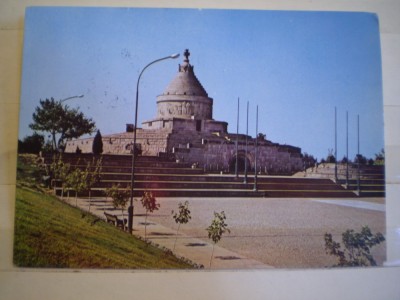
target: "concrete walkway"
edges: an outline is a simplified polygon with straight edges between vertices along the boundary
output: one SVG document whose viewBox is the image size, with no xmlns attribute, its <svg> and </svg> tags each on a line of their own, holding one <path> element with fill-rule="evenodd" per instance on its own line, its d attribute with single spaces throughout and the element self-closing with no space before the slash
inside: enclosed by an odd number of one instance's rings
<svg viewBox="0 0 400 300">
<path fill-rule="evenodd" d="M 215 245 L 214 250 L 213 259 L 210 267 L 210 260 L 213 249 L 213 244 L 209 241 L 190 237 L 181 233 L 176 237 L 176 229 L 169 228 L 151 221 L 147 220 L 146 237 L 149 241 L 172 250 L 176 241 L 174 252 L 176 256 L 188 259 L 195 263 L 203 265 L 205 269 L 265 269 L 274 267 L 265 264 L 256 260 L 247 258 L 242 255 Z M 91 202 L 90 212 L 100 218 L 105 220 L 104 212 L 116 215 L 122 220 L 121 210 L 113 208 L 109 199 L 108 201 L 104 198 L 93 198 Z M 133 235 L 145 238 L 145 216 L 141 214 L 138 215 L 134 213 L 133 226 Z M 89 207 L 89 201 L 85 198 L 77 198 L 77 206 L 84 211 L 88 211 Z M 75 198 L 69 198 L 69 200 L 65 196 L 63 200 L 73 206 L 76 206 Z M 127 214 L 125 210 L 123 218 L 127 218 Z"/>
<path fill-rule="evenodd" d="M 385 204 L 367 202 L 363 201 L 355 200 L 330 200 L 332 199 L 327 200 L 323 199 L 324 200 L 314 200 L 312 201 L 323 203 L 332 204 L 337 205 L 350 207 L 359 208 L 377 211 L 385 212 Z"/>
</svg>

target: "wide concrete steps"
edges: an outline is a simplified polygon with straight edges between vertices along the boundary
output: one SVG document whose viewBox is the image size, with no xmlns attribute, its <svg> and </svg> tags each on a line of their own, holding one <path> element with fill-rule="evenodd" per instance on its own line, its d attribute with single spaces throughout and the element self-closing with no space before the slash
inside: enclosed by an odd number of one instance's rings
<svg viewBox="0 0 400 300">
<path fill-rule="evenodd" d="M 242 181 L 236 181 L 235 177 L 217 176 L 211 176 L 206 175 L 200 176 L 198 175 L 190 180 L 177 181 L 169 180 L 160 181 L 155 179 L 142 181 L 140 180 L 135 180 L 134 196 L 138 197 L 142 196 L 144 191 L 152 191 L 156 197 L 318 197 L 349 198 L 357 196 L 353 191 L 346 190 L 341 186 L 334 183 L 316 179 L 304 181 L 294 178 L 258 178 L 256 192 L 254 189 L 254 179 L 249 177 L 247 184 Z M 128 179 L 123 180 L 102 180 L 92 188 L 91 195 L 97 197 L 105 196 L 106 189 L 114 185 L 119 184 L 121 188 L 130 188 L 131 181 Z M 88 196 L 88 191 L 79 195 L 82 196 Z M 186 175 L 178 178 L 188 179 Z M 195 179 L 201 179 L 198 181 L 192 181 Z M 231 179 L 231 181 L 226 180 Z"/>
<path fill-rule="evenodd" d="M 144 191 L 151 191 L 157 197 L 279 197 L 346 198 L 357 197 L 353 183 L 347 189 L 328 178 L 314 178 L 283 176 L 258 176 L 255 190 L 254 185 L 254 175 L 249 175 L 246 184 L 242 173 L 238 179 L 234 175 L 220 174 L 205 174 L 203 168 L 194 168 L 186 163 L 178 163 L 162 157 L 138 157 L 136 163 L 135 174 L 134 197 L 141 197 Z M 103 155 L 102 160 L 102 167 L 101 180 L 91 188 L 91 197 L 104 197 L 106 190 L 114 185 L 119 184 L 121 188 L 130 188 L 131 182 L 131 155 Z M 63 160 L 70 164 L 72 168 L 86 168 L 87 162 L 100 157 L 89 154 L 81 155 L 68 154 L 63 156 Z M 381 181 L 377 179 L 369 181 L 370 195 L 378 195 L 382 191 L 374 189 L 374 185 L 380 185 Z M 60 183 L 57 184 L 57 193 L 61 193 Z M 89 191 L 79 194 L 83 197 L 88 196 Z"/>
<path fill-rule="evenodd" d="M 235 189 L 187 189 L 179 188 L 181 189 L 156 188 L 150 189 L 136 188 L 135 186 L 134 197 L 139 197 L 143 196 L 144 191 L 151 191 L 155 197 L 250 197 L 263 197 L 286 198 L 350 198 L 355 197 L 355 194 L 344 190 L 325 190 L 322 194 L 320 190 L 269 190 L 257 189 L 255 192 L 251 187 L 245 190 Z M 91 197 L 105 197 L 105 190 L 102 188 L 93 188 L 91 192 Z M 81 197 L 88 197 L 89 193 L 85 192 L 78 195 Z M 61 189 L 59 187 L 56 194 L 61 195 Z M 74 196 L 73 190 L 70 194 L 71 197 Z"/>
<path fill-rule="evenodd" d="M 385 181 L 383 180 L 360 180 L 360 196 L 365 197 L 385 197 Z M 358 184 L 357 180 L 349 180 L 349 184 L 347 185 L 347 189 L 353 191 L 357 191 L 358 189 Z"/>
</svg>

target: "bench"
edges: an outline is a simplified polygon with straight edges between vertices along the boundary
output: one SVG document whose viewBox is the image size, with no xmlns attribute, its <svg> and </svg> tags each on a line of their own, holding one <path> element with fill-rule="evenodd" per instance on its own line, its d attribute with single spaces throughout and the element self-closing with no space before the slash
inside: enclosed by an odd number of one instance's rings
<svg viewBox="0 0 400 300">
<path fill-rule="evenodd" d="M 106 218 L 107 223 L 111 223 L 116 227 L 120 227 L 118 228 L 124 229 L 126 227 L 127 219 L 122 220 L 117 217 L 117 216 L 104 212 L 104 214 L 106 217 Z"/>
</svg>

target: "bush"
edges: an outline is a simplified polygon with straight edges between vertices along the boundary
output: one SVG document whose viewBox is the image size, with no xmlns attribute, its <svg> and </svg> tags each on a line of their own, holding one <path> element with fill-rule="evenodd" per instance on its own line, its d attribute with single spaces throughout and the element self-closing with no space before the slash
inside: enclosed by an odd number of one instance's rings
<svg viewBox="0 0 400 300">
<path fill-rule="evenodd" d="M 191 212 L 188 207 L 189 203 L 188 201 L 183 202 L 185 203 L 179 202 L 178 207 L 178 212 L 174 212 L 172 209 L 173 218 L 175 221 L 175 222 L 179 224 L 177 229 L 175 243 L 174 241 L 173 251 L 175 250 L 179 229 L 181 224 L 185 224 L 188 223 L 191 218 Z"/>
<path fill-rule="evenodd" d="M 212 252 L 210 260 L 210 269 L 214 253 L 215 244 L 219 242 L 222 238 L 222 235 L 226 232 L 230 233 L 230 230 L 227 223 L 225 223 L 226 217 L 225 212 L 221 210 L 221 213 L 214 212 L 214 218 L 212 221 L 210 226 L 206 228 L 206 229 L 208 233 L 208 238 L 212 240 L 213 242 Z"/>
<path fill-rule="evenodd" d="M 148 212 L 152 213 L 154 210 L 158 210 L 160 206 L 156 199 L 153 195 L 152 192 L 145 191 L 143 196 L 140 201 L 141 201 L 142 204 L 146 211 L 145 220 L 145 239 L 146 241 L 147 222 Z"/>
<path fill-rule="evenodd" d="M 370 249 L 374 246 L 379 244 L 385 240 L 384 236 L 380 233 L 373 235 L 368 226 L 364 226 L 360 233 L 354 231 L 349 229 L 342 234 L 342 241 L 345 248 L 341 251 L 341 244 L 334 241 L 330 233 L 326 233 L 324 236 L 326 253 L 338 257 L 338 264 L 334 266 L 376 266 L 376 262 L 370 252 Z"/>
<path fill-rule="evenodd" d="M 22 141 L 20 139 L 18 142 L 18 152 L 21 153 L 27 153 L 38 154 L 42 149 L 44 145 L 44 138 L 41 134 L 34 133 L 30 136 L 26 136 Z"/>
</svg>

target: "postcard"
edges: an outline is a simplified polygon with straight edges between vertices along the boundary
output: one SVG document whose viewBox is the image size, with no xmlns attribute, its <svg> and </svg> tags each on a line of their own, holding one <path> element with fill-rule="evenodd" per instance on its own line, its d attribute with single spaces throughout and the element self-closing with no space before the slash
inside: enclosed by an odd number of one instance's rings
<svg viewBox="0 0 400 300">
<path fill-rule="evenodd" d="M 383 135 L 383 101 L 379 19 L 374 13 L 344 12 L 135 8 L 32 7 L 26 10 L 22 74 L 13 262 L 16 267 L 29 268 L 192 270 L 281 269 L 382 266 L 386 260 L 385 155 Z"/>
</svg>

